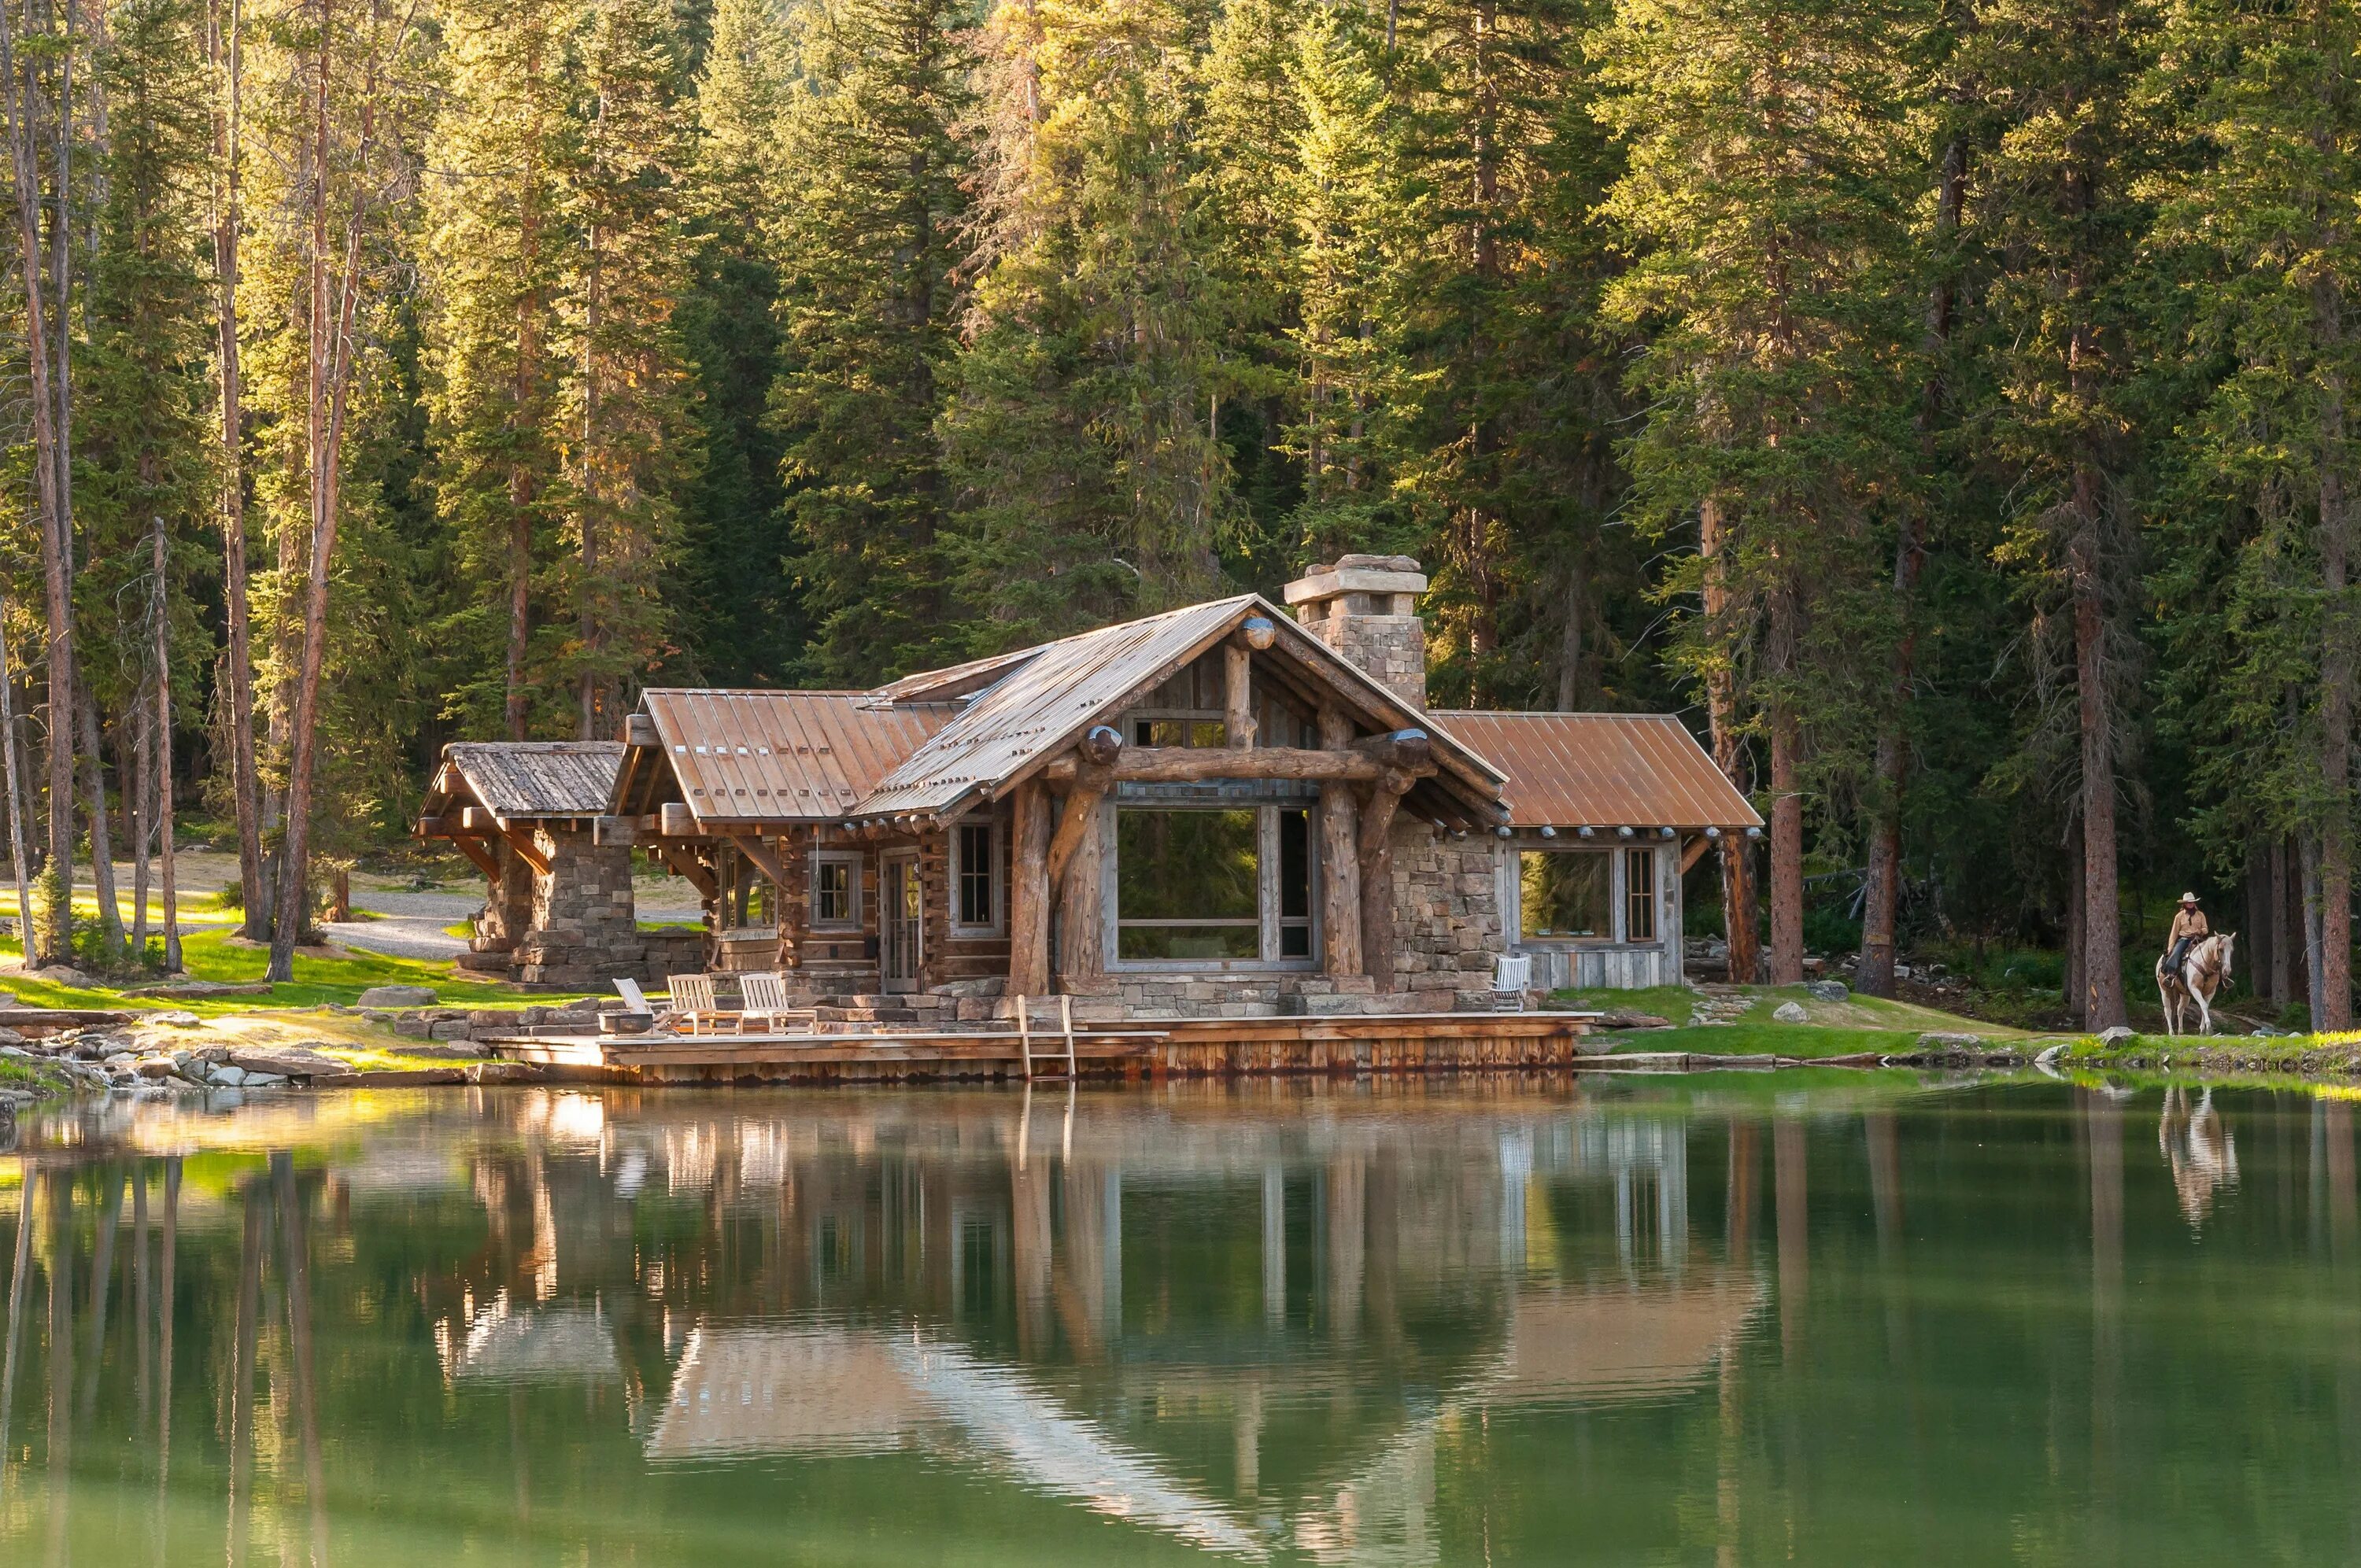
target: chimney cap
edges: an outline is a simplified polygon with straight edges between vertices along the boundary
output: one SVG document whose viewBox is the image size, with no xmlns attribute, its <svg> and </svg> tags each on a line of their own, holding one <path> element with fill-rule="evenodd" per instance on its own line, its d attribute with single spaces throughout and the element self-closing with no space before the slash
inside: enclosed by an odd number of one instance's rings
<svg viewBox="0 0 2361 1568">
<path fill-rule="evenodd" d="M 1419 562 L 1411 556 L 1347 554 L 1332 563 L 1308 568 L 1304 576 L 1284 586 L 1284 600 L 1290 606 L 1330 599 L 1350 592 L 1380 595 L 1424 594 L 1429 585 Z"/>
</svg>

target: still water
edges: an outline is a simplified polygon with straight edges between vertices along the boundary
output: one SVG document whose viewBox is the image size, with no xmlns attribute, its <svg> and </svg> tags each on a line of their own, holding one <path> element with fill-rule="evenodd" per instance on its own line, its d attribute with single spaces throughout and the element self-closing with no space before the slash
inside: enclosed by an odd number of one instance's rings
<svg viewBox="0 0 2361 1568">
<path fill-rule="evenodd" d="M 98 1111 L 27 1124 L 0 1173 L 7 1320 L 0 1372 L 0 1563 L 576 1564 L 1222 1563 L 2308 1563 L 2361 1559 L 2361 1227 L 2351 1105 L 2300 1093 L 2095 1091 L 2047 1082 L 1934 1086 L 1887 1074 L 1800 1089 L 1795 1079 L 1733 1075 L 1686 1080 L 889 1092 L 395 1091 Z"/>
</svg>

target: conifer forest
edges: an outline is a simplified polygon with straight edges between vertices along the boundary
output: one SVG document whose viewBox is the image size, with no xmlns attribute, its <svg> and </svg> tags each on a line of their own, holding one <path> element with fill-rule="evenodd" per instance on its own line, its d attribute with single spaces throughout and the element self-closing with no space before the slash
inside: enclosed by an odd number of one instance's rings
<svg viewBox="0 0 2361 1568">
<path fill-rule="evenodd" d="M 2360 13 L 2348 0 L 0 0 L 0 94 L 13 200 L 0 317 L 0 717 L 16 873 L 37 956 L 66 951 L 70 880 L 97 881 L 100 943 L 119 945 L 115 863 L 148 868 L 172 817 L 238 848 L 247 931 L 285 966 L 326 869 L 400 838 L 445 740 L 616 736 L 644 685 L 857 686 L 1223 593 L 1265 591 L 1345 551 L 1412 554 L 1434 577 L 1425 606 L 1437 705 L 1678 711 L 1764 810 L 1760 848 L 1692 874 L 1691 929 L 1730 932 L 1734 969 L 1792 980 L 1806 953 L 1860 953 L 1859 988 L 1891 992 L 1896 953 L 1936 939 L 2061 952 L 2068 1009 L 2093 1026 L 2120 1019 L 2179 891 L 2204 888 L 2218 927 L 2283 917 L 2317 1024 L 2350 1026 L 2360 452 L 2345 406 L 2361 367 Z"/>
</svg>

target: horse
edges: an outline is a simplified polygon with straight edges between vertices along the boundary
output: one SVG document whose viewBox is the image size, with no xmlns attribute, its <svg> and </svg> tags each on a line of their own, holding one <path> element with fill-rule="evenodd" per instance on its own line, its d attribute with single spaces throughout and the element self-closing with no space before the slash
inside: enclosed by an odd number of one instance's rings
<svg viewBox="0 0 2361 1568">
<path fill-rule="evenodd" d="M 2191 945 L 2177 973 L 2168 970 L 2163 957 L 2157 963 L 2156 979 L 2169 1036 L 2180 1035 L 2186 1004 L 2194 1002 L 2201 1014 L 2201 1034 L 2212 1033 L 2210 1003 L 2222 987 L 2231 980 L 2236 932 L 2204 937 Z"/>
</svg>

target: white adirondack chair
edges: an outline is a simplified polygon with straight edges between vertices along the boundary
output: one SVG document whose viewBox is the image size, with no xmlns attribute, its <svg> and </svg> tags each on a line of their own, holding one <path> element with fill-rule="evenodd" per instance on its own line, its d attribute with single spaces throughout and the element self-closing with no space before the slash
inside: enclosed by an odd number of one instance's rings
<svg viewBox="0 0 2361 1568">
<path fill-rule="evenodd" d="M 1532 959 L 1531 955 L 1500 955 L 1497 957 L 1492 987 L 1496 1009 L 1506 1005 L 1507 1010 L 1523 1012 L 1526 992 L 1532 982 Z"/>
<path fill-rule="evenodd" d="M 741 1009 L 738 1016 L 738 1033 L 763 1032 L 782 1033 L 796 1011 L 790 1006 L 783 974 L 776 972 L 748 972 L 740 977 Z M 763 1028 L 758 1032 L 752 1026 L 760 1019 Z"/>
<path fill-rule="evenodd" d="M 724 1014 L 718 1004 L 712 977 L 703 974 L 668 975 L 667 985 L 671 1004 L 666 1019 L 670 1028 L 691 1034 L 718 1029 Z"/>
</svg>

